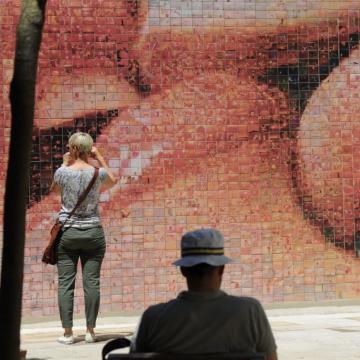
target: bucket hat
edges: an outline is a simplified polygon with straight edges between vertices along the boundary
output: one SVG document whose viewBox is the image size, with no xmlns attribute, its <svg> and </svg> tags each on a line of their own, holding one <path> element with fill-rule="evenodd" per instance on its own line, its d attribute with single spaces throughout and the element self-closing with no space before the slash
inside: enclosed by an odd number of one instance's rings
<svg viewBox="0 0 360 360">
<path fill-rule="evenodd" d="M 213 266 L 221 266 L 232 262 L 232 260 L 224 255 L 224 238 L 219 230 L 208 228 L 204 228 L 185 233 L 182 237 L 181 242 L 181 258 L 172 263 L 173 265 L 185 267 L 189 267 L 204 263 Z"/>
</svg>

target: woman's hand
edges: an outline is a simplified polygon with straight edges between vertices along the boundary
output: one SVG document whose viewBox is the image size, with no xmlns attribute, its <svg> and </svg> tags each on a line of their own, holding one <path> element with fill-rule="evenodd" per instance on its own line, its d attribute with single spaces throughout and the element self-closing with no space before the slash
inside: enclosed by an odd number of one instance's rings
<svg viewBox="0 0 360 360">
<path fill-rule="evenodd" d="M 90 156 L 96 160 L 98 160 L 102 157 L 98 149 L 94 146 L 93 146 L 91 150 Z"/>
<path fill-rule="evenodd" d="M 73 158 L 71 156 L 70 152 L 68 152 L 63 155 L 63 164 L 61 165 L 66 166 L 68 166 L 72 164 L 73 160 Z"/>
</svg>

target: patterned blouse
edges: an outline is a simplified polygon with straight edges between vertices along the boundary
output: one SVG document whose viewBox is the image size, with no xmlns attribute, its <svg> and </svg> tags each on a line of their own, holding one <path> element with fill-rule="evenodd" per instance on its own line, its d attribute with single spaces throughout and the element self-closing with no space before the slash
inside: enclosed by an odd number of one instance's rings
<svg viewBox="0 0 360 360">
<path fill-rule="evenodd" d="M 79 197 L 85 190 L 94 175 L 94 168 L 78 169 L 74 169 L 64 166 L 59 167 L 54 174 L 54 181 L 59 187 L 61 191 L 61 209 L 59 215 L 60 222 L 64 223 L 71 211 L 75 206 Z M 99 175 L 95 183 L 86 198 L 69 220 L 65 222 L 65 227 L 88 228 L 99 226 L 101 224 L 99 214 L 98 207 L 100 192 L 100 186 L 108 177 L 106 170 L 103 168 L 99 168 Z"/>
</svg>

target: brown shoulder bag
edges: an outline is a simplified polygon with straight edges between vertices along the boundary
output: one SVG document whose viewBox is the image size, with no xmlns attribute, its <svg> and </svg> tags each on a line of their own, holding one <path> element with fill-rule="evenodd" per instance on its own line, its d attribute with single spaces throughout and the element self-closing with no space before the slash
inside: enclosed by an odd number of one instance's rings
<svg viewBox="0 0 360 360">
<path fill-rule="evenodd" d="M 50 240 L 48 245 L 44 251 L 42 261 L 47 264 L 54 265 L 57 263 L 57 248 L 62 232 L 62 228 L 75 212 L 81 204 L 85 199 L 93 186 L 98 176 L 99 170 L 100 169 L 96 168 L 94 174 L 90 182 L 85 190 L 81 195 L 78 200 L 75 206 L 63 224 L 58 220 L 54 224 L 50 232 Z"/>
</svg>

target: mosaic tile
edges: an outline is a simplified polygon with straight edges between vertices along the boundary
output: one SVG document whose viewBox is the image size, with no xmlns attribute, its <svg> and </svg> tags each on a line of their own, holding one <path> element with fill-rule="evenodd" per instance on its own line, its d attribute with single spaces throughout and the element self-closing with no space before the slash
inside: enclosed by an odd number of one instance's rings
<svg viewBox="0 0 360 360">
<path fill-rule="evenodd" d="M 100 8 L 97 1 L 73 1 L 53 0 L 48 6 L 39 63 L 28 204 L 23 309 L 25 315 L 40 316 L 57 314 L 56 270 L 41 264 L 41 252 L 48 238 L 48 232 L 59 209 L 59 199 L 49 192 L 54 171 L 60 166 L 69 136 L 75 131 L 85 131 L 91 134 L 116 174 L 129 176 L 128 182 L 101 196 L 101 211 L 107 239 L 107 250 L 102 273 L 103 312 L 140 309 L 175 296 L 185 285 L 180 273 L 170 265 L 179 255 L 179 238 L 185 231 L 204 226 L 218 227 L 225 235 L 227 252 L 235 261 L 225 271 L 224 288 L 231 293 L 254 296 L 265 302 L 304 301 L 357 298 L 360 293 L 360 261 L 356 256 L 356 244 L 360 247 L 359 193 L 360 173 L 357 161 L 360 144 L 359 96 L 360 60 L 360 5 L 353 1 L 241 1 L 105 0 Z M 0 193 L 3 194 L 10 130 L 9 84 L 12 76 L 16 25 L 20 11 L 20 1 L 3 0 L 0 5 L 0 151 L 3 155 L 0 164 Z M 76 296 L 76 313 L 84 311 L 80 276 Z M 121 219 L 121 210 L 130 209 L 130 217 Z"/>
</svg>

